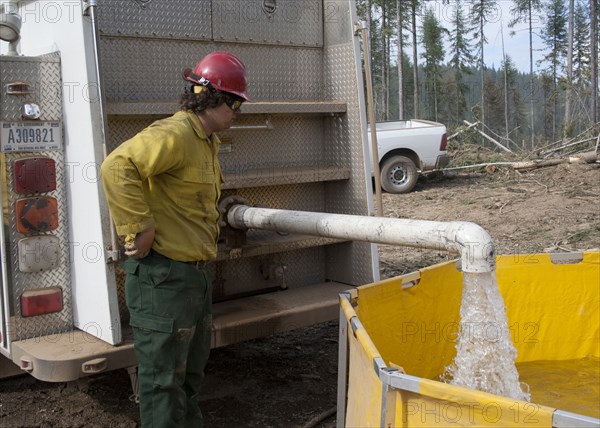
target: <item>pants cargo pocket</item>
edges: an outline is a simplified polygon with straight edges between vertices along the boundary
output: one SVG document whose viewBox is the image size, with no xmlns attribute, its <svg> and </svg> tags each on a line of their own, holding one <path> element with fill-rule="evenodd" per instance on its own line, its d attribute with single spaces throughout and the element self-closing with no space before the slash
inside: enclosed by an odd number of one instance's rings
<svg viewBox="0 0 600 428">
<path fill-rule="evenodd" d="M 135 341 L 135 350 L 138 363 L 140 402 L 140 413 L 143 427 L 177 427 L 182 426 L 186 412 L 186 404 L 187 398 L 185 392 L 181 387 L 184 381 L 184 373 L 178 373 L 174 368 L 181 357 L 181 350 L 176 346 L 175 319 L 137 312 L 132 312 L 130 322 L 133 329 Z"/>
<path fill-rule="evenodd" d="M 136 347 L 139 351 L 138 362 L 140 365 L 147 364 L 159 369 L 163 367 L 170 367 L 173 359 L 172 353 L 175 352 L 172 348 L 171 343 L 173 339 L 174 325 L 175 322 L 173 318 L 164 317 L 132 311 L 130 315 L 130 325 L 133 327 Z"/>
</svg>

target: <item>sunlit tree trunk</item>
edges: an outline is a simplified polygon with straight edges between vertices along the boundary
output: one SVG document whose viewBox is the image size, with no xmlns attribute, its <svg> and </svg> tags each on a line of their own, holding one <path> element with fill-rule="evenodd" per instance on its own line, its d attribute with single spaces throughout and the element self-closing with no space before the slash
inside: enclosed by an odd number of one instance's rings
<svg viewBox="0 0 600 428">
<path fill-rule="evenodd" d="M 417 41 L 417 30 L 416 19 L 419 0 L 411 0 L 411 15 L 412 37 L 413 61 L 413 76 L 414 86 L 413 90 L 414 118 L 419 118 L 420 115 L 419 110 L 420 110 L 419 103 L 419 89 L 418 66 Z"/>
<path fill-rule="evenodd" d="M 568 24 L 567 41 L 567 67 L 566 71 L 567 77 L 566 81 L 565 104 L 565 110 L 563 130 L 563 139 L 565 140 L 572 134 L 573 128 L 571 111 L 572 107 L 573 79 L 573 44 L 574 22 L 574 0 L 569 0 Z"/>
<path fill-rule="evenodd" d="M 397 46 L 398 46 L 397 60 L 398 68 L 398 84 L 399 106 L 399 120 L 404 120 L 404 89 L 403 62 L 403 31 L 402 12 L 402 8 L 403 0 L 397 0 L 397 12 L 398 34 Z"/>
<path fill-rule="evenodd" d="M 509 137 L 509 128 L 508 113 L 509 105 L 508 107 L 509 102 L 508 101 L 509 97 L 508 74 L 508 67 L 509 65 L 507 59 L 506 52 L 505 54 L 504 37 L 502 27 L 501 28 L 502 54 L 503 60 L 504 82 L 504 106 L 505 132 L 505 136 L 508 141 Z"/>
<path fill-rule="evenodd" d="M 599 119 L 597 110 L 598 90 L 598 46 L 597 23 L 598 15 L 597 17 L 598 8 L 596 4 L 597 0 L 590 0 L 591 30 L 590 34 L 591 56 L 591 64 L 592 98 L 591 114 L 593 123 L 597 123 Z"/>
<path fill-rule="evenodd" d="M 533 12 L 533 8 L 530 1 L 530 4 L 528 9 L 529 19 L 528 18 L 529 25 L 529 48 L 530 80 L 530 117 L 531 139 L 531 148 L 533 151 L 535 144 L 535 122 L 534 111 L 535 104 L 534 97 L 535 93 L 534 86 L 535 78 L 534 80 L 533 63 L 533 18 L 532 16 Z"/>
<path fill-rule="evenodd" d="M 381 30 L 382 45 L 381 68 L 381 119 L 386 121 L 388 117 L 389 107 L 388 99 L 389 89 L 388 79 L 387 77 L 389 70 L 388 40 L 389 38 L 386 30 L 387 26 L 387 14 L 386 3 L 384 0 L 381 4 Z"/>
</svg>

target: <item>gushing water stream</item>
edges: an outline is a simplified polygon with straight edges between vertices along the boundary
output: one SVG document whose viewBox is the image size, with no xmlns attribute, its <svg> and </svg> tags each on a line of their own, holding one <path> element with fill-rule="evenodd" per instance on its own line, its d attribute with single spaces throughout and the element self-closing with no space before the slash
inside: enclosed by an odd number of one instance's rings
<svg viewBox="0 0 600 428">
<path fill-rule="evenodd" d="M 504 302 L 497 285 L 495 272 L 477 273 L 464 272 L 462 300 L 460 312 L 461 317 L 459 334 L 456 347 L 457 354 L 452 364 L 447 367 L 441 378 L 448 383 L 515 399 L 529 401 L 530 395 L 528 386 L 519 382 L 519 377 L 515 364 L 517 353 L 510 336 Z"/>
</svg>

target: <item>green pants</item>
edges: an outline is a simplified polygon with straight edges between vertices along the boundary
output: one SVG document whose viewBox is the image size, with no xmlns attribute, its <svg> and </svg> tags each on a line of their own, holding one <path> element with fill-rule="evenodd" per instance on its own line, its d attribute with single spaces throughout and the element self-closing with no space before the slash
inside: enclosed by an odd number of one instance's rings
<svg viewBox="0 0 600 428">
<path fill-rule="evenodd" d="M 133 328 L 135 351 L 138 363 L 138 379 L 141 423 L 143 428 L 158 427 L 202 427 L 202 417 L 199 407 L 200 387 L 210 349 L 212 313 L 211 308 L 212 289 L 209 268 L 199 271 L 189 264 L 174 261 L 153 253 L 141 260 L 128 259 L 123 265 L 127 274 L 125 286 L 126 300 L 130 313 L 130 323 Z"/>
</svg>

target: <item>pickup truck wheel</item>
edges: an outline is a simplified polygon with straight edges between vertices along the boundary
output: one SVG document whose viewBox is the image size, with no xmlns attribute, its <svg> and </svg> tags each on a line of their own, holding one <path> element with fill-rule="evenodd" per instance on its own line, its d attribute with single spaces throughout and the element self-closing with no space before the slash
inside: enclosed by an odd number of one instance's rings
<svg viewBox="0 0 600 428">
<path fill-rule="evenodd" d="M 418 175 L 418 171 L 416 166 L 411 159 L 404 156 L 397 156 L 399 155 L 391 157 L 384 162 L 381 171 L 381 185 L 384 190 L 389 193 L 406 193 L 411 191 L 417 183 Z"/>
</svg>

